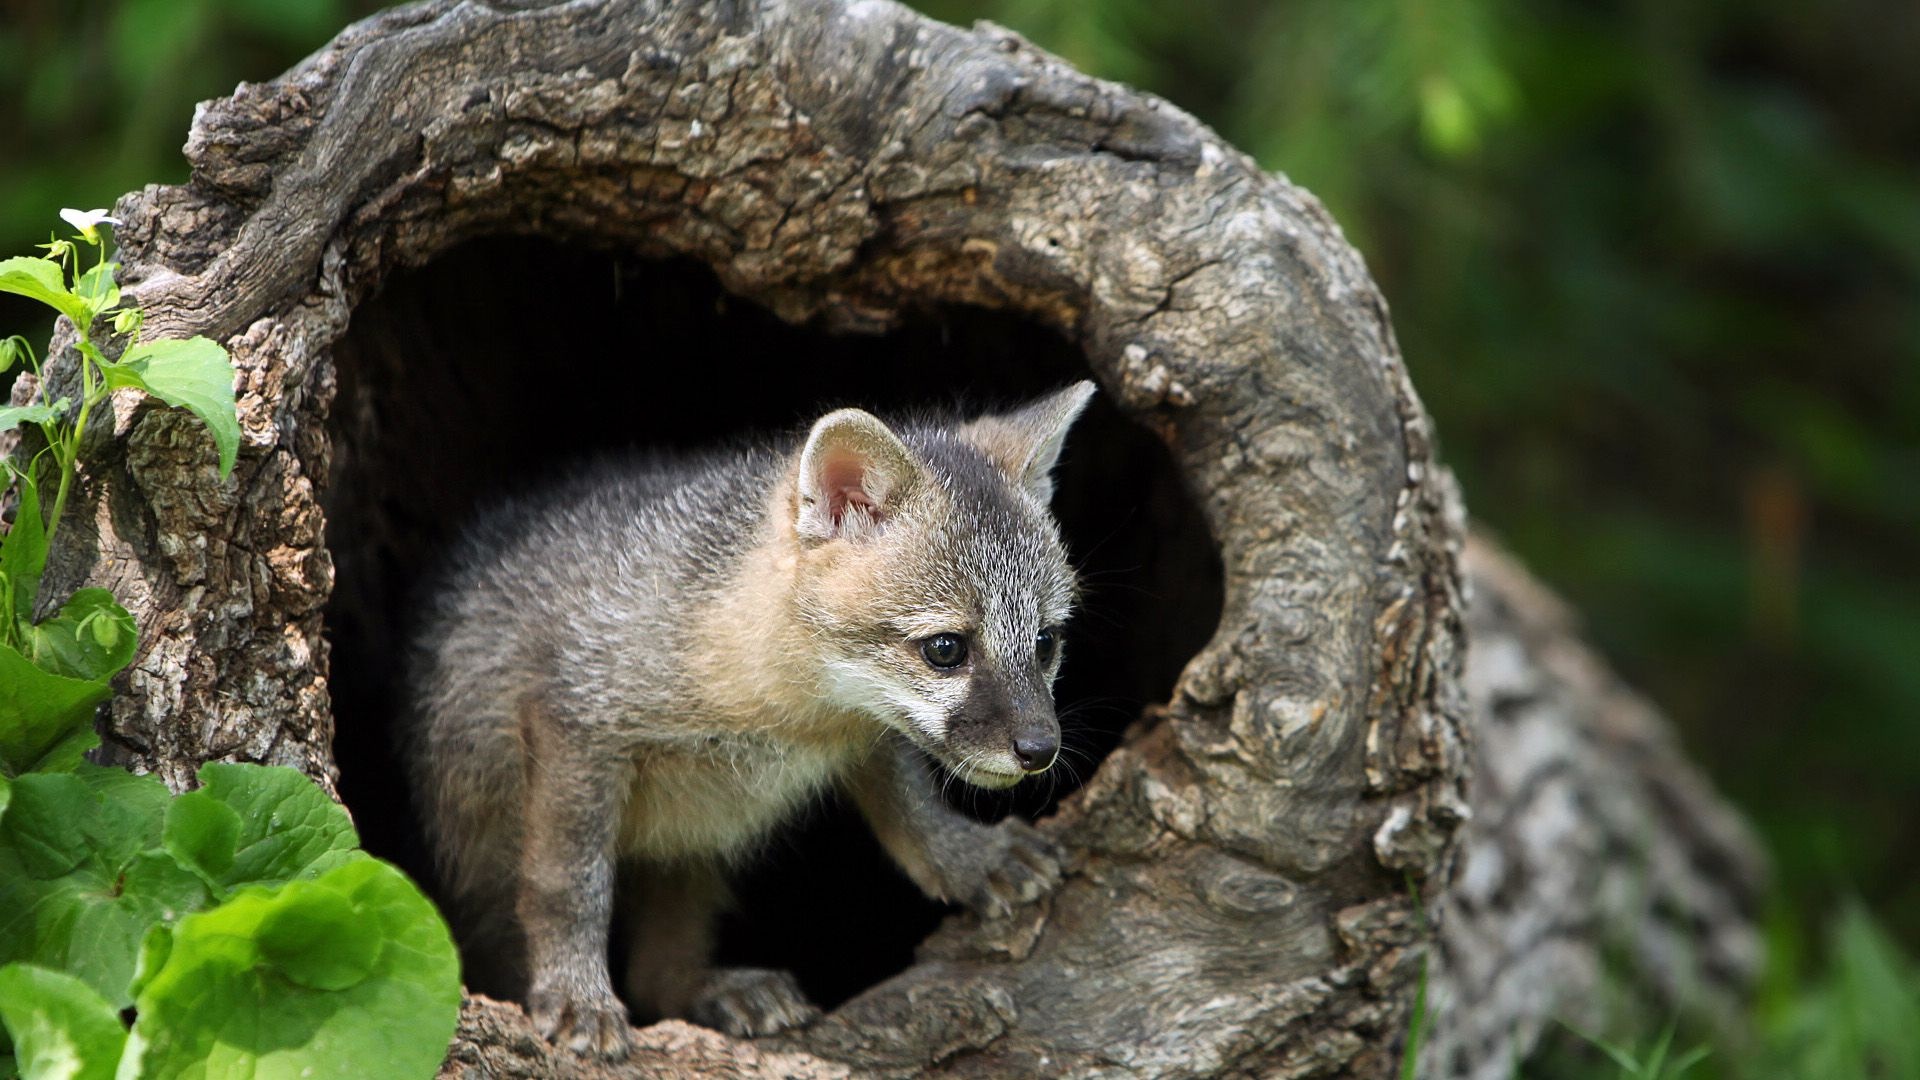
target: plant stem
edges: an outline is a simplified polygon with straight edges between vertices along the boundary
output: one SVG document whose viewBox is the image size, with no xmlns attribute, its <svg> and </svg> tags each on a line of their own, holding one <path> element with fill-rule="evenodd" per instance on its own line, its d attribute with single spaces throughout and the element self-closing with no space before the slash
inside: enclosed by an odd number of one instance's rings
<svg viewBox="0 0 1920 1080">
<path fill-rule="evenodd" d="M 54 453 L 59 478 L 53 503 L 45 525 L 45 546 L 50 551 L 63 516 L 65 505 L 75 475 L 79 443 L 91 410 L 101 395 L 91 354 L 93 348 L 87 329 L 78 327 L 76 349 L 81 365 L 81 405 L 72 424 L 43 425 Z"/>
<path fill-rule="evenodd" d="M 56 422 L 41 426 L 48 438 L 60 474 L 53 503 L 44 530 L 46 548 L 51 552 L 55 536 L 62 521 L 67 498 L 75 475 L 79 446 L 91 409 L 104 394 L 103 381 L 96 370 L 95 359 L 99 354 L 90 337 L 91 319 L 86 326 L 75 324 L 76 340 L 75 349 L 81 365 L 80 405 L 72 425 Z M 106 261 L 105 242 L 91 241 L 96 249 L 96 290 Z M 74 276 L 74 291 L 78 291 L 82 276 L 80 272 L 81 258 L 74 250 L 71 271 Z M 40 391 L 44 400 L 48 392 L 43 382 Z"/>
</svg>

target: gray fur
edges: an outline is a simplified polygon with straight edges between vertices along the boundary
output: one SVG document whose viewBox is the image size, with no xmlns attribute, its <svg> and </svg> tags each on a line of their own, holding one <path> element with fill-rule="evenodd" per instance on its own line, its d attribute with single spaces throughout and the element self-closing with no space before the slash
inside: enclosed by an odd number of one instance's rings
<svg viewBox="0 0 1920 1080">
<path fill-rule="evenodd" d="M 1015 737 L 1058 743 L 1050 686 L 1059 664 L 1037 661 L 1035 633 L 1064 623 L 1075 599 L 1075 580 L 1044 500 L 1064 432 L 1092 392 L 1084 383 L 1010 413 L 965 424 L 926 419 L 888 426 L 850 409 L 821 418 L 804 442 L 675 459 L 637 457 L 596 465 L 541 495 L 500 504 L 468 531 L 431 598 L 414 648 L 408 754 L 422 814 L 473 963 L 519 994 L 549 1038 L 612 1057 L 627 1050 L 625 1011 L 614 996 L 605 957 L 616 876 L 639 925 L 627 977 L 629 1001 L 644 1015 L 692 1015 L 739 1033 L 762 1034 L 815 1016 L 786 978 L 708 972 L 705 955 L 712 909 L 724 899 L 723 873 L 827 785 L 846 786 L 892 856 L 926 892 L 997 912 L 1032 896 L 1058 874 L 1045 843 L 1018 822 L 988 829 L 950 811 L 933 793 L 928 756 L 971 783 L 1003 787 L 1036 770 L 1008 749 Z M 964 632 L 969 660 L 954 671 L 935 670 L 920 652 L 926 637 Z"/>
</svg>

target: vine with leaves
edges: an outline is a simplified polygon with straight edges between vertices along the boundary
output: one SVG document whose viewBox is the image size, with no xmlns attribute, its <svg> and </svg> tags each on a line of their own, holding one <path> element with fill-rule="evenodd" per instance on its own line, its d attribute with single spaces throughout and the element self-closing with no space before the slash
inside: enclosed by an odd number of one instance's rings
<svg viewBox="0 0 1920 1080">
<path fill-rule="evenodd" d="M 69 370 L 52 379 L 30 342 L 18 335 L 0 342 L 0 373 L 20 362 L 34 375 L 39 400 L 0 407 L 0 433 L 33 424 L 44 446 L 4 463 L 3 477 L 18 499 L 15 520 L 0 543 L 0 1078 L 100 1080 L 197 1075 L 432 1076 L 457 1020 L 461 985 L 451 936 L 435 908 L 399 870 L 362 852 L 348 815 L 308 778 L 293 769 L 212 762 L 199 771 L 200 788 L 175 797 L 155 778 L 89 762 L 96 710 L 137 650 L 137 623 L 107 589 L 82 588 L 55 606 L 41 580 L 79 471 L 82 436 L 93 413 L 116 391 L 134 389 L 198 416 L 213 439 L 219 481 L 230 480 L 240 443 L 231 361 L 224 347 L 206 338 L 147 339 L 141 310 L 123 303 L 102 227 L 116 223 L 102 211 L 62 211 L 76 235 L 44 244 L 45 256 L 0 260 L 0 290 L 38 300 L 66 318 L 73 328 Z"/>
</svg>

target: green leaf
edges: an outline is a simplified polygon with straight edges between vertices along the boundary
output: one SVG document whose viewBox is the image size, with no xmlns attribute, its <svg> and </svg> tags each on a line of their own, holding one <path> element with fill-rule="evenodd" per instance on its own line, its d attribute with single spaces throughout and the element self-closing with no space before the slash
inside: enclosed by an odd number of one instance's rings
<svg viewBox="0 0 1920 1080">
<path fill-rule="evenodd" d="M 172 942 L 172 927 L 165 923 L 158 923 L 149 928 L 142 940 L 136 962 L 134 974 L 129 986 L 129 994 L 137 1000 L 154 974 L 163 968 L 171 952 Z"/>
<path fill-rule="evenodd" d="M 164 831 L 165 848 L 180 864 L 195 872 L 211 886 L 224 891 L 224 880 L 232 869 L 242 823 L 239 814 L 202 789 L 176 797 L 167 810 Z"/>
<path fill-rule="evenodd" d="M 419 890 L 393 867 L 364 856 L 311 880 L 244 890 L 221 907 L 180 920 L 162 966 L 147 980 L 136 1002 L 138 1017 L 126 1052 L 142 1074 L 261 1077 L 332 1076 L 431 1077 L 439 1065 L 457 1019 L 460 997 L 457 959 L 444 923 Z"/>
<path fill-rule="evenodd" d="M 37 300 L 64 314 L 77 325 L 86 326 L 90 320 L 91 310 L 86 302 L 67 290 L 61 268 L 58 264 L 47 259 L 23 256 L 0 260 L 0 292 L 7 292 Z"/>
<path fill-rule="evenodd" d="M 303 773 L 287 767 L 218 763 L 208 763 L 197 774 L 203 786 L 196 794 L 231 810 L 240 823 L 232 836 L 233 847 L 227 869 L 217 873 L 208 869 L 223 860 L 209 851 L 211 839 L 205 817 L 197 815 L 190 826 L 183 821 L 180 833 L 169 832 L 169 847 L 176 843 L 193 853 L 193 865 L 213 874 L 213 880 L 227 890 L 254 883 L 282 883 L 301 875 L 313 862 L 329 852 L 356 848 L 359 842 L 346 811 Z"/>
<path fill-rule="evenodd" d="M 1675 1059 L 1668 1068 L 1669 1073 L 1675 1077 L 1680 1077 L 1707 1058 L 1712 1055 L 1712 1047 L 1706 1044 L 1701 1044 L 1693 1047 Z"/>
<path fill-rule="evenodd" d="M 32 626 L 27 634 L 29 658 L 42 669 L 65 677 L 105 683 L 130 663 L 138 645 L 134 620 L 106 589 L 88 588 L 75 591 L 57 615 Z"/>
<path fill-rule="evenodd" d="M 0 432 L 11 430 L 25 423 L 46 424 L 53 422 L 65 411 L 66 401 L 63 399 L 52 404 L 38 404 L 23 406 L 0 406 Z"/>
<path fill-rule="evenodd" d="M 89 858 L 88 838 L 80 826 L 91 819 L 93 795 L 82 781 L 70 775 L 36 774 L 20 777 L 13 785 L 15 794 L 2 834 L 11 844 L 17 857 L 16 866 L 27 876 L 37 880 L 50 880 L 67 874 Z"/>
<path fill-rule="evenodd" d="M 160 835 L 159 829 L 173 797 L 164 784 L 152 775 L 135 774 L 123 768 L 84 763 L 74 770 L 77 777 L 110 808 L 120 831 L 131 837 L 131 846 L 119 851 L 120 857 L 130 856 L 133 852 L 158 845 Z"/>
<path fill-rule="evenodd" d="M 1834 926 L 1829 932 L 1836 1011 L 1833 1021 L 1846 1032 L 1854 1061 L 1826 1075 L 1920 1076 L 1920 986 L 1899 946 L 1856 900 L 1844 904 Z"/>
<path fill-rule="evenodd" d="M 19 500 L 14 524 L 4 537 L 0 537 L 0 576 L 12 582 L 13 610 L 10 614 L 18 624 L 30 623 L 40 580 L 48 554 L 47 538 L 37 495 L 37 486 L 29 474 L 19 473 L 17 485 Z M 6 731 L 5 713 L 0 711 L 0 734 Z"/>
<path fill-rule="evenodd" d="M 26 652 L 0 643 L 0 775 L 15 776 L 31 771 L 70 770 L 99 740 L 92 727 L 95 707 L 110 694 L 108 680 L 131 660 L 134 648 L 131 619 L 104 589 L 79 590 L 55 617 L 37 626 L 29 623 L 48 549 L 34 485 L 22 476 L 19 512 L 13 527 L 0 543 L 0 576 L 7 578 L 14 607 L 0 617 L 12 619 Z M 95 630 L 104 619 L 110 628 L 104 636 Z"/>
<path fill-rule="evenodd" d="M 360 846 L 347 811 L 301 771 L 278 765 L 229 765 L 215 761 L 200 766 L 200 793 L 221 802 L 240 817 L 240 828 L 234 837 L 232 868 L 221 879 L 228 886 L 293 880 L 323 854 Z"/>
<path fill-rule="evenodd" d="M 102 368 L 109 386 L 133 386 L 143 390 L 168 404 L 188 409 L 205 423 L 218 449 L 222 478 L 231 474 L 240 436 L 233 386 L 234 374 L 228 354 L 220 344 L 201 336 L 185 340 L 164 340 L 139 343 L 128 349 L 119 362 Z"/>
<path fill-rule="evenodd" d="M 113 1005 L 82 981 L 69 975 L 35 966 L 15 963 L 0 968 L 0 1018 L 12 1038 L 20 1074 L 28 1080 L 113 1080 L 128 1034 Z"/>
<path fill-rule="evenodd" d="M 70 774 L 32 774 L 12 781 L 10 805 L 0 823 L 0 963 L 23 960 L 76 975 L 118 1008 L 131 1003 L 130 982 L 148 930 L 206 906 L 211 900 L 205 885 L 158 848 L 167 793 L 157 779 L 88 765 Z"/>
<path fill-rule="evenodd" d="M 313 888 L 303 881 L 289 888 L 283 902 L 267 911 L 257 930 L 260 951 L 267 963 L 298 985 L 321 990 L 346 990 L 367 978 L 381 954 L 382 940 L 358 926 L 356 908 L 342 893 L 326 888 Z"/>
<path fill-rule="evenodd" d="M 111 694 L 106 680 L 81 680 L 44 671 L 12 647 L 0 644 L 0 775 L 15 777 L 34 771 L 50 772 L 72 769 L 99 740 L 93 726 L 96 706 Z"/>
<path fill-rule="evenodd" d="M 76 280 L 75 294 L 87 305 L 89 321 L 118 304 L 120 293 L 115 277 L 120 264 L 108 261 L 84 272 Z"/>
<path fill-rule="evenodd" d="M 296 880 L 312 880 L 320 877 L 338 867 L 358 859 L 365 853 L 357 848 L 351 849 L 338 849 L 324 853 L 312 861 L 301 871 Z"/>
</svg>

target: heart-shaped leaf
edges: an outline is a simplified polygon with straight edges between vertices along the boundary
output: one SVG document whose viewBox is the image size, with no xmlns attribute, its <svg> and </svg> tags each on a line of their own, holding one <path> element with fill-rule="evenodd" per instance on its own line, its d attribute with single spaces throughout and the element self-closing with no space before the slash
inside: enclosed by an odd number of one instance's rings
<svg viewBox="0 0 1920 1080">
<path fill-rule="evenodd" d="M 102 370 L 110 387 L 136 386 L 170 405 L 186 408 L 204 422 L 218 449 L 222 477 L 231 474 L 240 436 L 233 385 L 234 373 L 226 349 L 204 336 L 184 340 L 163 340 L 139 343 L 127 350 L 118 363 L 106 365 Z"/>
<path fill-rule="evenodd" d="M 86 326 L 90 322 L 91 310 L 87 302 L 66 289 L 63 271 L 58 263 L 44 258 L 22 256 L 0 260 L 0 290 L 40 301 L 65 315 L 77 325 Z"/>
</svg>

